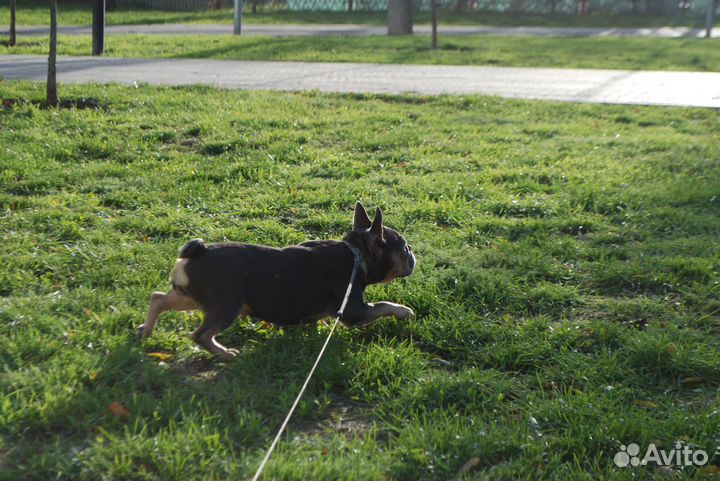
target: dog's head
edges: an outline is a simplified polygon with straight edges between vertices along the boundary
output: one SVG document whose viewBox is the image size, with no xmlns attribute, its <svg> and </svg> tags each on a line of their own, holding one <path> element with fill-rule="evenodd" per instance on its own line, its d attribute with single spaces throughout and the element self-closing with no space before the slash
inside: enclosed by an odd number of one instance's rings
<svg viewBox="0 0 720 481">
<path fill-rule="evenodd" d="M 389 282 L 398 277 L 403 277 L 411 275 L 414 269 L 416 261 L 410 247 L 404 238 L 396 231 L 383 225 L 383 215 L 380 207 L 376 209 L 375 217 L 371 221 L 362 203 L 356 202 L 353 223 L 353 229 L 343 239 L 356 247 L 360 251 L 366 269 L 368 283 Z"/>
</svg>

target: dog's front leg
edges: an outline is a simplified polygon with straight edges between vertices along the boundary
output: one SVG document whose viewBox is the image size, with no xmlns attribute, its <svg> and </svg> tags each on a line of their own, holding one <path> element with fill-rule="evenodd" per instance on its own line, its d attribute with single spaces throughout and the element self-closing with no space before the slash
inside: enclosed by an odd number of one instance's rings
<svg viewBox="0 0 720 481">
<path fill-rule="evenodd" d="M 349 304 L 346 308 L 341 319 L 344 325 L 351 327 L 362 326 L 382 317 L 394 317 L 401 320 L 406 320 L 415 315 L 413 310 L 403 305 L 384 301 L 375 303 L 365 303 Z"/>
</svg>

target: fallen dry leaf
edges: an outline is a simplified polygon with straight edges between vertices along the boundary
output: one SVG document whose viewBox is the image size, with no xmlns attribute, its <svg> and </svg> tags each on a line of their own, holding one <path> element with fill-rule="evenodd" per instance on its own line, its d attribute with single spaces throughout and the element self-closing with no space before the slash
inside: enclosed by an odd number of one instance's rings
<svg viewBox="0 0 720 481">
<path fill-rule="evenodd" d="M 709 465 L 704 467 L 701 471 L 706 474 L 709 475 L 716 477 L 720 476 L 720 467 L 713 465 Z"/>
<path fill-rule="evenodd" d="M 467 474 L 474 468 L 480 464 L 480 457 L 472 457 L 467 461 L 463 465 L 458 471 L 457 476 L 459 477 L 463 476 Z"/>
<path fill-rule="evenodd" d="M 147 354 L 148 356 L 158 360 L 161 361 L 168 361 L 173 358 L 171 354 L 170 354 L 159 352 L 152 352 Z"/>
<path fill-rule="evenodd" d="M 699 384 L 704 383 L 704 379 L 703 379 L 699 377 L 687 377 L 682 379 L 681 378 L 681 383 L 686 384 Z"/>
<path fill-rule="evenodd" d="M 130 413 L 123 405 L 117 402 L 112 402 L 108 408 L 109 413 L 114 416 L 121 417 L 129 417 Z"/>
</svg>

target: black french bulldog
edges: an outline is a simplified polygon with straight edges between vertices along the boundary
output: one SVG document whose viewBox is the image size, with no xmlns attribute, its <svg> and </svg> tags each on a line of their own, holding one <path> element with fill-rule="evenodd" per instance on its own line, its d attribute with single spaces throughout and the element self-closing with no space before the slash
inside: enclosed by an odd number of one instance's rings
<svg viewBox="0 0 720 481">
<path fill-rule="evenodd" d="M 358 202 L 355 207 L 353 229 L 345 235 L 342 241 L 312 241 L 282 249 L 258 245 L 235 243 L 204 244 L 199 238 L 188 242 L 182 249 L 170 276 L 173 287 L 168 293 L 156 292 L 152 294 L 147 320 L 137 329 L 142 337 L 150 336 L 161 313 L 168 310 L 183 311 L 201 309 L 204 313 L 204 322 L 190 337 L 199 345 L 217 356 L 228 359 L 238 354 L 238 350 L 225 348 L 214 338 L 228 327 L 238 315 L 242 317 L 250 316 L 279 325 L 310 323 L 337 314 L 345 295 L 356 260 L 359 266 L 341 321 L 347 326 L 365 325 L 381 317 L 392 316 L 404 320 L 414 315 L 413 309 L 391 302 L 365 303 L 363 297 L 364 290 L 369 285 L 411 275 L 416 261 L 406 240 L 396 231 L 383 225 L 383 216 L 379 207 L 372 222 L 364 207 Z"/>
</svg>

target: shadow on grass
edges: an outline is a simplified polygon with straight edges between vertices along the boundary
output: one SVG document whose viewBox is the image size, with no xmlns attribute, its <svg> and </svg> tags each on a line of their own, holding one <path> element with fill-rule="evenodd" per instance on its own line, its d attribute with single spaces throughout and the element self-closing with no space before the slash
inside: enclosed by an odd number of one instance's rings
<svg viewBox="0 0 720 481">
<path fill-rule="evenodd" d="M 306 60 L 307 53 L 314 53 L 320 50 L 331 50 L 336 46 L 332 41 L 333 37 L 315 39 L 313 43 L 309 44 L 301 38 L 287 37 L 281 37 L 269 39 L 265 37 L 255 37 L 251 38 L 245 37 L 239 43 L 213 48 L 201 49 L 180 53 L 169 58 L 196 58 L 201 59 L 208 58 L 229 60 L 238 59 L 238 52 L 242 50 L 241 60 L 292 60 L 299 61 Z"/>
<path fill-rule="evenodd" d="M 58 109 L 77 110 L 107 110 L 108 106 L 96 99 L 92 98 L 78 97 L 80 98 L 66 98 L 60 99 L 57 107 Z M 10 110 L 16 107 L 25 104 L 31 104 L 42 109 L 48 109 L 50 108 L 45 100 L 24 100 L 13 98 L 3 98 L 0 102 L 0 104 L 4 110 Z"/>
<path fill-rule="evenodd" d="M 195 352 L 184 358 L 179 357 L 188 353 L 187 346 L 179 347 L 177 360 L 174 354 L 158 355 L 130 334 L 109 351 L 94 372 L 80 372 L 66 383 L 72 394 L 42 407 L 42 420 L 35 414 L 26 414 L 21 432 L 0 457 L 0 465 L 9 472 L 22 472 L 24 467 L 54 459 L 54 463 L 71 472 L 81 469 L 82 456 L 74 456 L 81 450 L 88 459 L 103 455 L 112 443 L 129 458 L 134 469 L 151 466 L 162 471 L 167 456 L 186 440 L 199 436 L 198 443 L 217 438 L 228 450 L 224 455 L 237 462 L 244 462 L 246 452 L 261 451 L 278 428 L 300 388 L 328 331 L 270 332 L 266 338 L 241 328 L 230 330 L 224 341 L 228 346 L 243 347 L 238 357 L 228 362 L 217 361 L 203 352 Z M 326 423 L 331 410 L 351 405 L 344 397 L 350 373 L 344 362 L 347 344 L 339 335 L 330 345 L 288 429 L 295 432 L 320 432 L 321 423 Z M 155 444 L 160 447 L 147 454 L 141 447 Z M 206 452 L 205 447 L 192 445 L 195 452 Z"/>
</svg>

